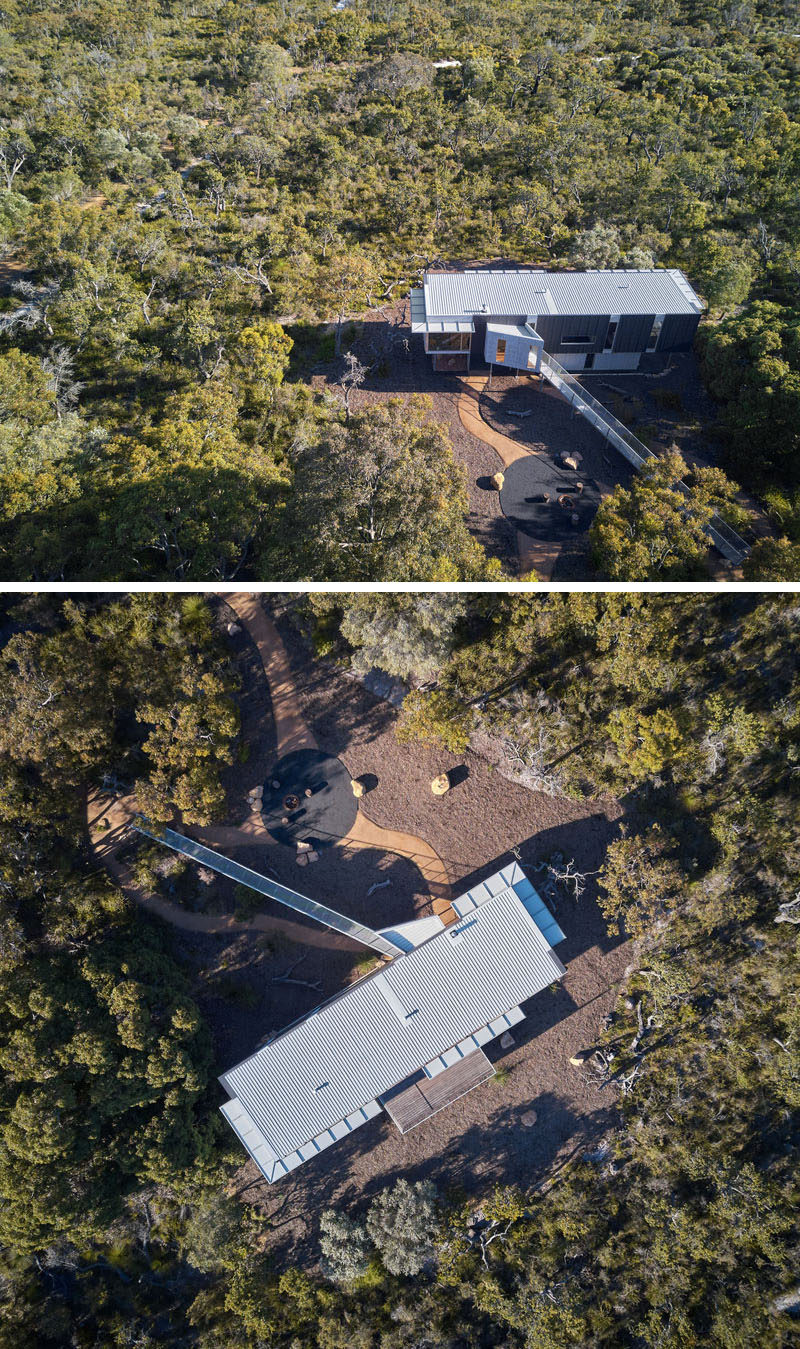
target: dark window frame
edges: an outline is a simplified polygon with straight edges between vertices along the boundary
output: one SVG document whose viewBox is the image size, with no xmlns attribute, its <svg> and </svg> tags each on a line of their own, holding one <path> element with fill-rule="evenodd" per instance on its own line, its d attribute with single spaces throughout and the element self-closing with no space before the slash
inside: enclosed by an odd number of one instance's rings
<svg viewBox="0 0 800 1349">
<path fill-rule="evenodd" d="M 427 333 L 427 350 L 429 354 L 440 354 L 458 352 L 463 353 L 469 351 L 471 346 L 471 333 Z"/>
<path fill-rule="evenodd" d="M 573 345 L 585 345 L 592 344 L 595 340 L 590 334 L 584 335 L 573 335 L 561 337 L 560 346 Z"/>
<path fill-rule="evenodd" d="M 656 351 L 662 336 L 666 315 L 656 315 L 653 321 L 645 350 L 648 353 Z"/>
</svg>

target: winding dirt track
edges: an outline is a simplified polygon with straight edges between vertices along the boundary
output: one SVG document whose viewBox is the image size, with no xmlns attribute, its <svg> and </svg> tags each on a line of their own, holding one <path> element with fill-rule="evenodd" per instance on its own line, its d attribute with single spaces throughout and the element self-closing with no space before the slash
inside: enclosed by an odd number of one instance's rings
<svg viewBox="0 0 800 1349">
<path fill-rule="evenodd" d="M 119 859 L 118 850 L 131 838 L 131 824 L 137 808 L 131 797 L 110 798 L 94 792 L 87 796 L 87 827 L 92 849 L 129 899 L 181 929 L 207 933 L 278 932 L 296 942 L 337 949 L 352 949 L 358 945 L 331 930 L 298 924 L 289 919 L 262 913 L 244 921 L 229 915 L 195 914 L 138 886 L 131 868 Z M 279 758 L 298 749 L 317 748 L 317 742 L 304 719 L 283 644 L 258 595 L 244 592 L 224 595 L 224 599 L 243 624 L 259 652 L 271 697 Z M 384 828 L 371 821 L 360 808 L 350 833 L 334 841 L 336 847 L 346 850 L 365 848 L 398 854 L 412 861 L 426 880 L 437 910 L 449 915 L 450 881 L 446 865 L 426 841 L 409 833 Z M 201 842 L 211 846 L 239 848 L 274 845 L 259 811 L 254 811 L 238 826 L 210 826 L 193 830 Z"/>
</svg>

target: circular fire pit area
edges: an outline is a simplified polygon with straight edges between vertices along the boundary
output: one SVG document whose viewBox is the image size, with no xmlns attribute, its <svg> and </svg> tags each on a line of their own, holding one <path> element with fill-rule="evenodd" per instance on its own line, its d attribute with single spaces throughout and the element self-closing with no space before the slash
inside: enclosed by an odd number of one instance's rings
<svg viewBox="0 0 800 1349">
<path fill-rule="evenodd" d="M 358 804 L 352 789 L 350 773 L 340 760 L 316 749 L 304 749 L 290 752 L 276 763 L 264 785 L 261 808 L 264 825 L 276 842 L 296 848 L 298 843 L 312 843 L 315 847 L 328 846 L 349 833 L 356 819 Z"/>
<path fill-rule="evenodd" d="M 587 531 L 601 500 L 601 491 L 596 481 L 586 475 L 583 465 L 579 463 L 577 468 L 570 468 L 548 456 L 532 454 L 515 461 L 506 471 L 500 498 L 501 509 L 517 530 L 543 542 L 569 542 Z"/>
</svg>

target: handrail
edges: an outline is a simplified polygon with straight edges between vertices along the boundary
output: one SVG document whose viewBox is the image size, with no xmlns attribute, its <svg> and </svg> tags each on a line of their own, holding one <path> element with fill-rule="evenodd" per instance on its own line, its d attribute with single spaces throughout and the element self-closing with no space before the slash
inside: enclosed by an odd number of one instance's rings
<svg viewBox="0 0 800 1349">
<path fill-rule="evenodd" d="M 545 378 L 586 416 L 607 441 L 617 449 L 639 470 L 650 460 L 659 457 L 583 387 L 578 380 L 549 353 L 543 351 L 540 369 Z M 750 546 L 716 511 L 711 517 L 707 529 L 712 541 L 723 556 L 738 566 L 750 552 Z M 680 479 L 677 485 L 684 495 L 691 498 L 691 489 Z"/>
<path fill-rule="evenodd" d="M 322 924 L 347 936 L 359 944 L 371 947 L 385 956 L 393 958 L 404 953 L 403 949 L 382 934 L 348 917 L 250 869 L 199 843 L 168 828 L 156 832 L 147 827 L 145 819 L 139 819 L 132 825 L 136 831 L 197 862 Z"/>
</svg>

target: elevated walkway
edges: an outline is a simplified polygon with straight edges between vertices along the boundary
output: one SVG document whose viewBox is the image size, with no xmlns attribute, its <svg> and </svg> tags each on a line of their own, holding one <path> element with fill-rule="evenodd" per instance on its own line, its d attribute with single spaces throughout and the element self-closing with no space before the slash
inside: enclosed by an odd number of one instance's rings
<svg viewBox="0 0 800 1349">
<path fill-rule="evenodd" d="M 620 452 L 637 470 L 641 470 L 647 461 L 659 458 L 582 386 L 578 380 L 547 352 L 542 352 L 540 374 L 567 399 L 577 412 L 593 425 L 608 443 Z M 714 513 L 707 528 L 708 535 L 719 552 L 734 565 L 740 566 L 750 551 L 749 544 L 718 515 Z M 691 503 L 691 489 L 681 480 L 677 485 Z"/>
<path fill-rule="evenodd" d="M 147 829 L 142 822 L 132 826 L 140 833 L 201 864 L 241 884 L 317 921 L 363 945 L 370 947 L 386 957 L 393 958 L 405 952 L 405 948 L 370 928 L 351 919 L 234 861 L 199 843 L 168 828 L 158 832 Z"/>
</svg>

